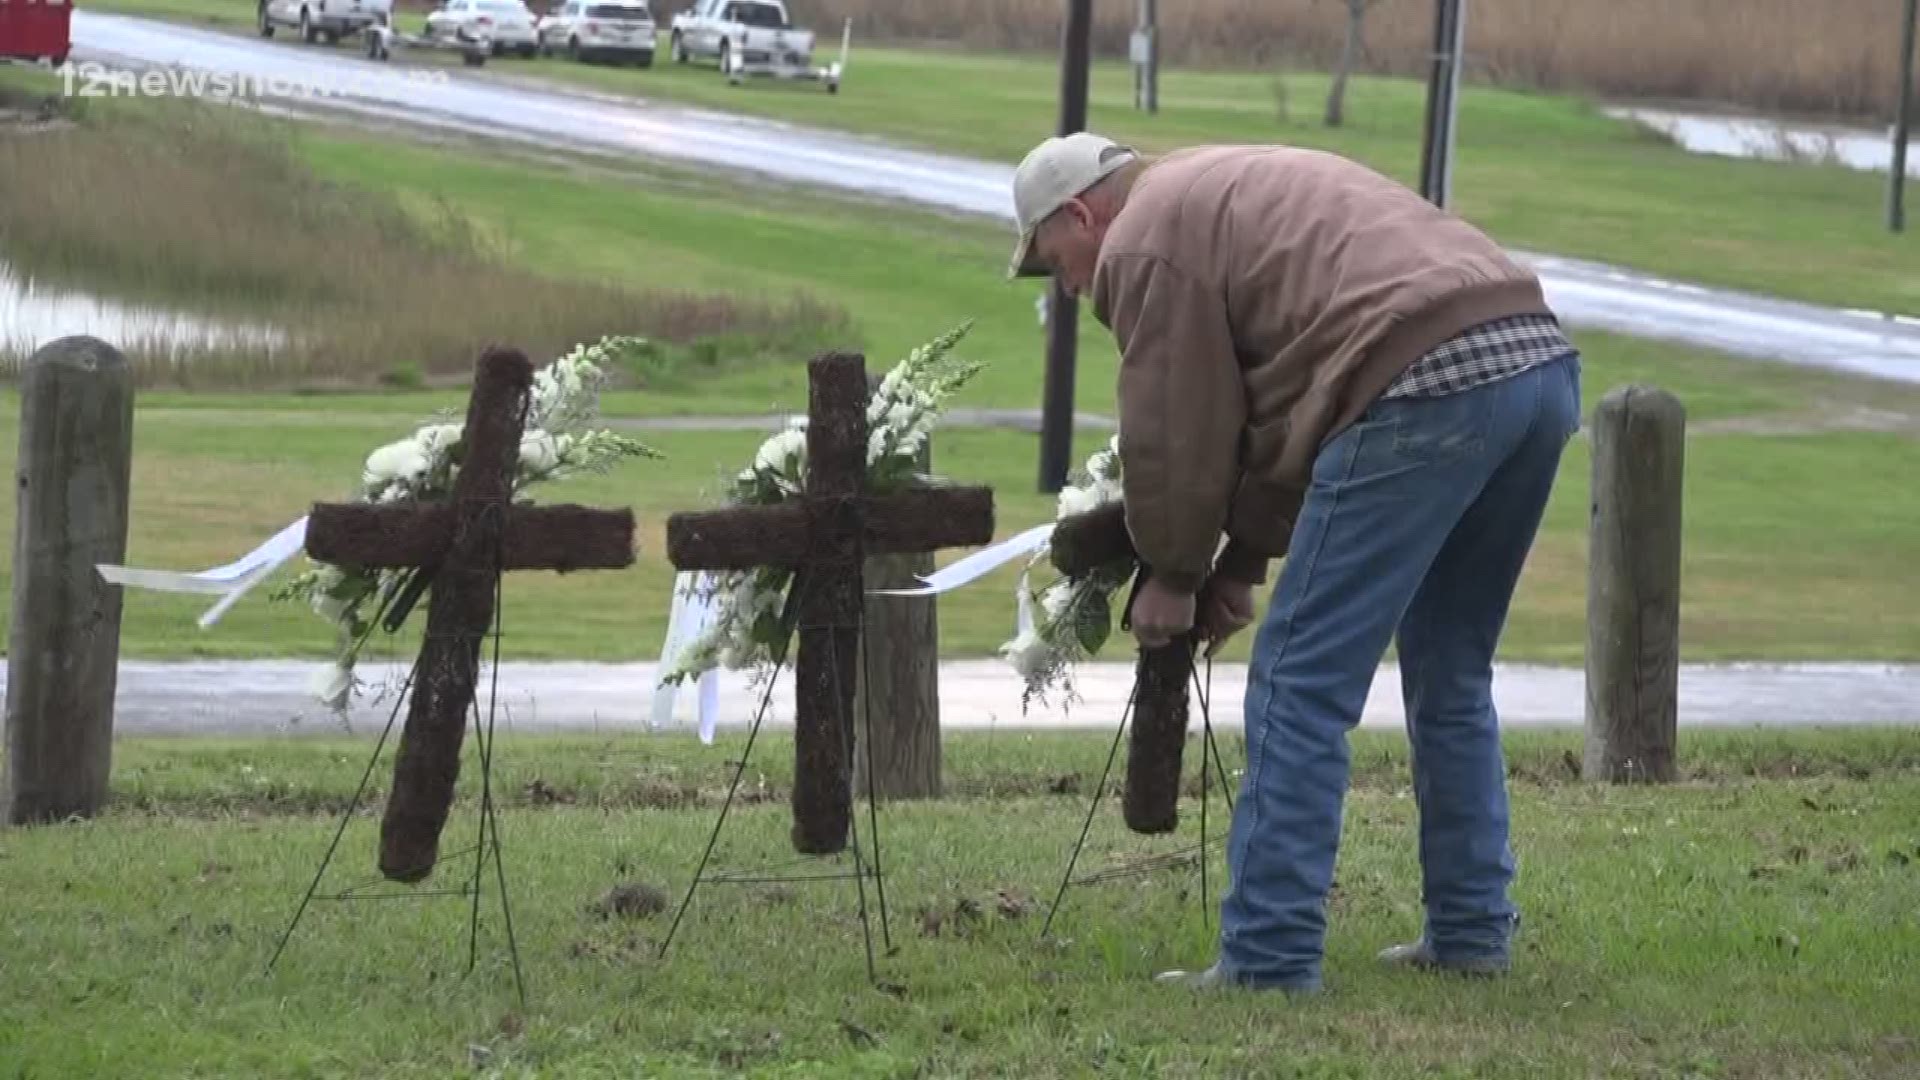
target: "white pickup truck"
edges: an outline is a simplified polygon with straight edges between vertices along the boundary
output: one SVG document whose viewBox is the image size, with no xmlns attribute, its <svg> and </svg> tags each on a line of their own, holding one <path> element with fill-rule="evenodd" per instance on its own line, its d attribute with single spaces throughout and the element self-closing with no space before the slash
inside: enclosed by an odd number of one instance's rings
<svg viewBox="0 0 1920 1080">
<path fill-rule="evenodd" d="M 262 37 L 271 37 L 279 26 L 297 28 L 303 40 L 310 43 L 323 38 L 330 44 L 337 43 L 341 37 L 351 35 L 376 24 L 383 25 L 391 20 L 392 0 L 257 0 L 257 30 Z"/>
<path fill-rule="evenodd" d="M 676 62 L 684 64 L 694 58 L 713 59 L 732 84 L 752 74 L 825 81 L 830 92 L 837 90 L 842 63 L 820 68 L 813 66 L 814 31 L 794 27 L 783 0 L 697 0 L 695 7 L 674 16 L 670 29 L 670 52 Z"/>
</svg>

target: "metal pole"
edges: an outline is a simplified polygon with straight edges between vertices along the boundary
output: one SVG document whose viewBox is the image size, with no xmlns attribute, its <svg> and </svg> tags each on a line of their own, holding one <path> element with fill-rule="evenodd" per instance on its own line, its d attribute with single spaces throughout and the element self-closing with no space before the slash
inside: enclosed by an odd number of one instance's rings
<svg viewBox="0 0 1920 1080">
<path fill-rule="evenodd" d="M 1446 207 L 1450 201 L 1452 166 L 1464 37 L 1464 0 L 1436 0 L 1433 46 L 1431 58 L 1420 174 L 1420 193 L 1438 206 Z"/>
<path fill-rule="evenodd" d="M 1052 293 L 1047 307 L 1048 350 L 1043 394 L 1039 491 L 1054 495 L 1065 486 L 1072 449 L 1077 301 L 1054 280 L 1050 286 Z M 1065 136 L 1085 129 L 1086 122 L 1090 51 L 1091 0 L 1069 0 L 1063 35 L 1059 125 L 1057 134 Z"/>
<path fill-rule="evenodd" d="M 1916 18 L 1920 0 L 1906 0 L 1901 41 L 1900 80 L 1893 137 L 1888 216 L 1890 231 L 1903 232 L 1905 222 L 1904 199 L 1907 165 L 1907 150 L 1911 130 L 1914 98 Z"/>
<path fill-rule="evenodd" d="M 1136 24 L 1129 41 L 1129 58 L 1133 76 L 1134 90 L 1134 102 L 1136 109 L 1145 109 L 1145 47 L 1147 20 L 1147 0 L 1139 0 Z"/>
<path fill-rule="evenodd" d="M 1157 0 L 1139 0 L 1138 24 L 1133 37 L 1131 51 L 1135 74 L 1136 108 L 1152 113 L 1157 112 L 1158 40 L 1157 31 Z"/>
</svg>

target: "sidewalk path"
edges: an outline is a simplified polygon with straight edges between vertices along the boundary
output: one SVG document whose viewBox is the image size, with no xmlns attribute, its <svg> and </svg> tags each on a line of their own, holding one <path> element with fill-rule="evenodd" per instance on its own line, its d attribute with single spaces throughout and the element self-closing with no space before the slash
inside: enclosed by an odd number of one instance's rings
<svg viewBox="0 0 1920 1080">
<path fill-rule="evenodd" d="M 1920 725 L 1920 664 L 1829 664 L 1684 665 L 1680 677 L 1680 721 L 1683 726 L 1807 726 L 1867 723 Z M 116 729 L 120 735 L 340 733 L 340 724 L 307 695 L 318 662 L 127 662 L 121 664 Z M 500 730 L 648 731 L 655 664 L 509 663 L 500 667 Z M 1117 663 L 1089 664 L 1078 673 L 1082 701 L 1069 711 L 1056 705 L 1021 715 L 1019 680 L 998 660 L 949 661 L 940 668 L 943 728 L 1113 729 L 1131 690 L 1131 665 Z M 1577 724 L 1583 719 L 1584 677 L 1578 668 L 1502 666 L 1496 672 L 1496 703 L 1507 726 Z M 377 735 L 392 708 L 392 700 L 375 700 L 379 687 L 398 688 L 406 672 L 393 664 L 365 664 L 360 672 L 374 686 L 348 717 L 355 735 Z M 1389 664 L 1377 673 L 1362 726 L 1396 728 L 1404 724 L 1396 670 Z M 1239 730 L 1245 665 L 1217 665 L 1213 673 L 1214 717 L 1227 731 Z M 719 724 L 730 729 L 748 725 L 760 699 L 744 674 L 724 673 Z M 768 726 L 790 728 L 792 672 L 783 670 L 774 691 Z M 672 730 L 691 731 L 694 719 L 693 693 L 682 690 Z M 486 705 L 487 672 L 483 672 L 481 705 Z"/>
</svg>

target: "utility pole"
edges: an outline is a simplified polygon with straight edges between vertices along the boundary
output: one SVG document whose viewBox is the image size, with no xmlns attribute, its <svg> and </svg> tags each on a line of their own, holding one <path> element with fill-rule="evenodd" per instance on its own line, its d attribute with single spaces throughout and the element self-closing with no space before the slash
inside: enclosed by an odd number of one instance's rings
<svg viewBox="0 0 1920 1080">
<path fill-rule="evenodd" d="M 1131 55 L 1135 76 L 1135 108 L 1151 113 L 1157 113 L 1158 39 L 1157 34 L 1157 0 L 1139 0 L 1138 26 L 1131 39 Z"/>
<path fill-rule="evenodd" d="M 1893 140 L 1888 214 L 1890 230 L 1897 233 L 1903 231 L 1905 222 L 1904 199 L 1907 165 L 1907 152 L 1911 129 L 1914 100 L 1916 16 L 1920 0 L 1906 0 L 1901 40 L 1900 75 Z"/>
<path fill-rule="evenodd" d="M 1051 296 L 1047 308 L 1048 349 L 1043 393 L 1039 492 L 1054 495 L 1065 486 L 1072 449 L 1076 336 L 1078 323 L 1077 300 L 1063 289 L 1056 278 L 1050 281 Z M 1091 0 L 1067 0 L 1067 17 L 1063 31 L 1059 121 L 1057 135 L 1065 136 L 1084 130 L 1086 123 L 1090 54 Z"/>
<path fill-rule="evenodd" d="M 1435 205 L 1445 208 L 1450 203 L 1453 151 L 1464 44 L 1465 0 L 1436 0 L 1434 32 L 1427 97 L 1419 192 Z"/>
</svg>

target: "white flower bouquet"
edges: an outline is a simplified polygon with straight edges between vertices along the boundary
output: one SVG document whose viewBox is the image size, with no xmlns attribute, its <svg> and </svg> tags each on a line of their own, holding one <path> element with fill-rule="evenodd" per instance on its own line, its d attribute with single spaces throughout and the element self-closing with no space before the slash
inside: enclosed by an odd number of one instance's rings
<svg viewBox="0 0 1920 1080">
<path fill-rule="evenodd" d="M 950 396 L 972 379 L 985 364 L 956 357 L 953 351 L 972 326 L 969 320 L 915 349 L 887 374 L 868 401 L 867 491 L 877 494 L 940 482 L 921 469 L 920 455 Z M 699 596 L 713 607 L 711 621 L 663 666 L 658 685 L 677 685 L 719 667 L 734 670 L 771 666 L 790 633 L 783 616 L 792 573 L 783 567 L 702 574 Z M 807 463 L 806 422 L 803 417 L 764 441 L 749 464 L 729 484 L 724 501 L 730 506 L 773 505 L 802 493 Z"/>
<path fill-rule="evenodd" d="M 1023 710 L 1037 700 L 1045 701 L 1049 689 L 1059 688 L 1072 698 L 1071 666 L 1096 654 L 1112 633 L 1114 593 L 1130 582 L 1136 563 L 1129 557 L 1082 574 L 1059 577 L 1037 591 L 1030 587 L 1031 570 L 1048 558 L 1051 548 L 1043 546 L 1032 555 L 1016 589 L 1017 621 L 1016 637 L 1001 646 L 1000 653 L 1024 679 Z M 1083 469 L 1071 476 L 1057 498 L 1056 521 L 1122 501 L 1122 468 L 1117 435 L 1107 445 L 1090 456 Z"/>
<path fill-rule="evenodd" d="M 621 336 L 578 347 L 535 373 L 513 486 L 516 498 L 532 485 L 580 474 L 605 472 L 626 458 L 660 456 L 651 447 L 612 431 L 594 427 L 609 364 L 621 351 L 644 343 L 644 339 Z M 354 667 L 361 649 L 378 622 L 381 608 L 408 585 L 414 570 L 378 570 L 309 561 L 307 570 L 271 596 L 275 601 L 300 600 L 337 629 L 338 645 L 336 660 L 317 675 L 313 690 L 335 712 L 344 711 L 356 686 Z M 442 421 L 421 426 L 410 436 L 375 449 L 365 461 L 354 501 L 388 503 L 444 499 L 450 494 L 462 455 L 463 422 Z"/>
</svg>

